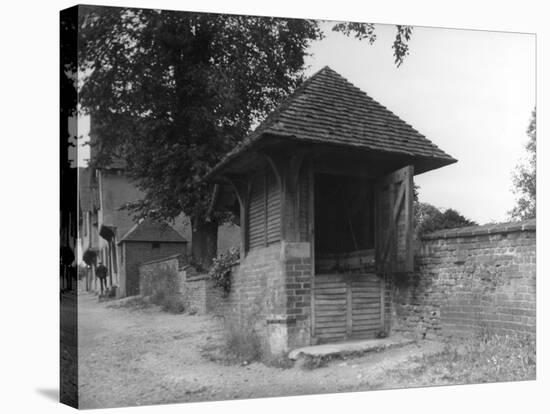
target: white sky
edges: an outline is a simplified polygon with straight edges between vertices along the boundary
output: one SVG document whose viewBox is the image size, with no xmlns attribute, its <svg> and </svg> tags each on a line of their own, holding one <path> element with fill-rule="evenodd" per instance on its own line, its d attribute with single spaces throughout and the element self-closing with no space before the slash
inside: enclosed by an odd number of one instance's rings
<svg viewBox="0 0 550 414">
<path fill-rule="evenodd" d="M 418 27 L 414 28 L 410 44 L 410 54 L 399 68 L 395 67 L 391 46 L 397 29 L 391 25 L 377 25 L 377 42 L 373 45 L 330 31 L 331 23 L 326 23 L 326 38 L 311 45 L 310 51 L 308 75 L 328 65 L 407 122 L 446 152 L 458 159 L 458 163 L 417 176 L 415 182 L 420 185 L 420 200 L 442 208 L 453 208 L 481 224 L 492 221 L 506 221 L 508 212 L 514 205 L 511 176 L 516 165 L 525 155 L 524 145 L 527 141 L 526 130 L 535 101 L 535 35 L 524 34 Z M 79 124 L 79 135 L 87 136 L 89 121 L 83 118 Z M 79 152 L 80 161 L 88 157 L 88 150 Z"/>
<path fill-rule="evenodd" d="M 513 169 L 525 152 L 523 145 L 527 142 L 526 130 L 535 101 L 535 35 L 418 27 L 414 28 L 410 44 L 410 53 L 399 69 L 394 65 L 391 46 L 396 32 L 395 26 L 377 25 L 377 42 L 372 46 L 338 33 L 329 33 L 325 39 L 312 45 L 313 56 L 309 59 L 312 73 L 328 65 L 407 122 L 446 152 L 458 159 L 458 163 L 417 176 L 414 181 L 420 185 L 420 200 L 445 208 L 453 208 L 481 224 L 490 221 L 505 221 L 509 210 L 513 207 L 515 198 L 511 191 L 511 176 Z"/>
</svg>

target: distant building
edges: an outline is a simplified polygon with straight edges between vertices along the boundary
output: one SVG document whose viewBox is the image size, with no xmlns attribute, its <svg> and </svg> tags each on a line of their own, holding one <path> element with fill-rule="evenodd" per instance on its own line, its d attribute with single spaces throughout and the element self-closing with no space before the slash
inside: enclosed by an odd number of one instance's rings
<svg viewBox="0 0 550 414">
<path fill-rule="evenodd" d="M 155 243 L 159 242 L 163 245 L 142 258 L 141 262 L 175 254 L 173 249 L 179 249 L 177 253 L 190 254 L 191 250 L 186 244 L 191 241 L 191 222 L 182 212 L 171 224 L 163 223 L 157 230 L 153 230 L 152 224 L 148 221 L 140 228 L 129 210 L 122 208 L 128 203 L 137 201 L 143 198 L 143 194 L 125 172 L 125 162 L 119 158 L 113 157 L 110 163 L 99 168 L 79 168 L 79 240 L 82 253 L 81 258 L 89 267 L 86 289 L 97 291 L 99 287 L 95 278 L 95 267 L 100 260 L 108 269 L 108 286 L 118 286 L 117 295 L 121 297 L 140 292 L 133 284 L 133 270 L 128 270 L 127 265 L 138 266 L 131 254 L 134 250 L 139 249 L 132 238 L 144 231 L 157 235 L 159 239 L 140 240 L 139 242 Z M 239 243 L 240 228 L 230 223 L 219 227 L 218 244 L 218 251 L 224 251 Z M 155 233 L 159 229 L 169 233 L 172 241 L 165 240 L 166 234 Z M 96 157 L 97 149 L 91 147 L 91 158 Z M 165 243 L 175 243 L 177 234 L 177 243 L 184 243 L 183 247 Z M 92 142 L 94 141 L 93 128 L 90 133 Z M 126 255 L 122 252 L 126 248 Z M 171 230 L 166 230 L 166 226 Z"/>
<path fill-rule="evenodd" d="M 80 264 L 82 260 L 88 267 L 88 272 L 86 276 L 85 285 L 86 290 L 96 290 L 95 281 L 95 268 L 99 251 L 98 212 L 100 206 L 98 192 L 94 178 L 91 173 L 91 169 L 79 167 L 78 170 L 78 208 L 79 212 L 78 241 L 79 245 L 77 261 Z"/>
<path fill-rule="evenodd" d="M 120 296 L 128 296 L 140 294 L 139 277 L 139 266 L 141 263 L 177 254 L 186 255 L 186 251 L 187 241 L 176 231 L 171 226 L 164 222 L 155 221 L 151 219 L 146 219 L 135 225 L 118 241 L 120 264 L 120 270 L 119 274 L 120 286 Z"/>
</svg>

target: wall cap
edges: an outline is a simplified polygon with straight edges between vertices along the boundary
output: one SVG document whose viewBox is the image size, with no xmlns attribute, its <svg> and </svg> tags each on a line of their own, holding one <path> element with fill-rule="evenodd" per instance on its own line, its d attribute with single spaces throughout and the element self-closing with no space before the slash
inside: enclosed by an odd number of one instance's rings
<svg viewBox="0 0 550 414">
<path fill-rule="evenodd" d="M 139 266 L 140 267 L 146 265 L 158 263 L 172 260 L 177 259 L 181 256 L 183 255 L 181 254 L 176 254 L 168 256 L 165 257 L 152 260 L 140 263 Z"/>
<path fill-rule="evenodd" d="M 199 274 L 201 275 L 193 276 L 189 277 L 184 280 L 187 282 L 195 282 L 205 280 L 210 280 L 211 278 L 206 274 Z"/>
<path fill-rule="evenodd" d="M 420 237 L 421 240 L 428 240 L 454 238 L 467 237 L 472 237 L 482 235 L 489 235 L 522 232 L 536 232 L 536 219 L 524 220 L 526 221 L 489 224 L 478 226 L 471 226 L 459 228 L 439 230 L 431 233 L 426 234 Z"/>
</svg>

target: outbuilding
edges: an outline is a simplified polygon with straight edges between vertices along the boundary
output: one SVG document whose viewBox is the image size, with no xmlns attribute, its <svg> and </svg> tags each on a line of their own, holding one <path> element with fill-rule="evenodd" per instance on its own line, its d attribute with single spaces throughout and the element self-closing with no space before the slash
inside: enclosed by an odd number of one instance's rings
<svg viewBox="0 0 550 414">
<path fill-rule="evenodd" d="M 187 241 L 172 227 L 168 223 L 147 218 L 143 219 L 128 230 L 118 243 L 120 255 L 120 293 L 121 297 L 139 295 L 140 290 L 139 265 L 146 262 L 179 254 L 186 257 L 187 251 Z"/>
<path fill-rule="evenodd" d="M 327 66 L 307 80 L 248 137 L 213 168 L 207 178 L 222 188 L 217 202 L 231 206 L 230 190 L 238 202 L 241 232 L 241 258 L 239 267 L 234 271 L 226 318 L 255 328 L 270 353 L 276 354 L 299 346 L 355 339 L 363 339 L 391 335 L 391 283 L 396 274 L 413 271 L 413 176 L 456 162 L 454 158 L 444 152 L 412 127 L 333 70 Z"/>
</svg>

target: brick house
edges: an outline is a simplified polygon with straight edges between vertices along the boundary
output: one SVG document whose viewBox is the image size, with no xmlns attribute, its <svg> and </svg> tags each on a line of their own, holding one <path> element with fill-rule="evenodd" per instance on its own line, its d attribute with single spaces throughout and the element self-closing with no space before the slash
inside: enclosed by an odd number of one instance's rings
<svg viewBox="0 0 550 414">
<path fill-rule="evenodd" d="M 139 273 L 139 265 L 145 262 L 179 254 L 186 258 L 187 241 L 176 231 L 171 226 L 164 222 L 155 221 L 150 219 L 145 219 L 135 225 L 122 237 L 118 243 L 120 255 L 120 296 L 127 296 L 136 295 L 140 293 Z"/>
<path fill-rule="evenodd" d="M 391 292 L 394 275 L 413 270 L 413 176 L 457 162 L 420 133 L 330 68 L 326 67 L 307 80 L 249 136 L 209 172 L 207 179 L 223 188 L 218 202 L 230 207 L 236 198 L 240 209 L 241 239 L 241 258 L 239 268 L 233 272 L 232 289 L 227 300 L 227 318 L 253 326 L 270 352 L 276 354 L 298 346 L 352 339 L 372 338 L 391 334 Z"/>
</svg>

